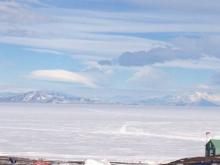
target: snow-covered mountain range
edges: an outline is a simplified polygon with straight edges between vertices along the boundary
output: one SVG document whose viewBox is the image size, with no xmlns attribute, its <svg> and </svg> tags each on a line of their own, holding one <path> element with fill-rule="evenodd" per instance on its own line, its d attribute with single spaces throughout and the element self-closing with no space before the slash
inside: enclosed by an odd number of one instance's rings
<svg viewBox="0 0 220 165">
<path fill-rule="evenodd" d="M 20 103 L 58 103 L 62 104 L 79 103 L 92 103 L 92 100 L 85 98 L 69 95 L 62 93 L 55 92 L 49 91 L 31 91 L 29 92 L 12 94 L 14 93 L 4 93 L 0 94 L 0 102 Z"/>
<path fill-rule="evenodd" d="M 140 101 L 144 104 L 151 105 L 160 105 L 177 106 L 220 106 L 220 96 L 217 96 L 215 95 L 202 92 L 195 92 L 195 93 L 187 95 L 177 96 L 172 96 L 156 97 Z"/>
<path fill-rule="evenodd" d="M 62 104 L 83 103 L 96 103 L 109 104 L 132 104 L 156 106 L 220 106 L 220 96 L 215 95 L 207 93 L 197 92 L 194 93 L 190 95 L 176 96 L 171 96 L 155 97 L 143 99 L 136 100 L 132 100 L 132 98 L 129 98 L 117 97 L 117 99 L 109 99 L 108 101 L 100 99 L 91 99 L 83 97 L 75 96 L 57 92 L 49 91 L 29 91 L 31 92 L 19 93 L 0 93 L 0 102 L 9 103 L 53 103 Z"/>
</svg>

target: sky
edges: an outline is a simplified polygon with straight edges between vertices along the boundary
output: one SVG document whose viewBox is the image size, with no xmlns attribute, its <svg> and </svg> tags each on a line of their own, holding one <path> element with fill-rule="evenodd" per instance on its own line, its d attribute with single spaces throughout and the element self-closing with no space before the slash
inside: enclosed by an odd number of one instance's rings
<svg viewBox="0 0 220 165">
<path fill-rule="evenodd" d="M 178 95 L 200 91 L 219 95 L 220 87 L 220 4 L 219 0 L 186 0 L 182 1 L 176 0 L 87 0 L 80 1 L 72 0 L 0 0 L 0 92 L 39 90 L 52 90 L 90 97 L 105 97 L 128 96 L 145 97 L 171 95 Z"/>
</svg>

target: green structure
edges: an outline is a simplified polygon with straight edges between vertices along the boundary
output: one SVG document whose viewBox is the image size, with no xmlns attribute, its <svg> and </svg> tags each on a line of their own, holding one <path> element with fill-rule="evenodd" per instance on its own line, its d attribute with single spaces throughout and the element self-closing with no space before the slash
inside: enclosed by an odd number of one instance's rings
<svg viewBox="0 0 220 165">
<path fill-rule="evenodd" d="M 206 151 L 205 149 L 206 156 L 220 156 L 220 140 L 214 139 L 212 139 L 208 141 L 206 145 Z"/>
</svg>

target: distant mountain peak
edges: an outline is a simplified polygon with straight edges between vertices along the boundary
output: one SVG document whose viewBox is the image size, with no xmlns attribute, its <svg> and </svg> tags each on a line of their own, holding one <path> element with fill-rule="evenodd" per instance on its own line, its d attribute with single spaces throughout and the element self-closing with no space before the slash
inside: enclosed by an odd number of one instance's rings
<svg viewBox="0 0 220 165">
<path fill-rule="evenodd" d="M 202 92 L 196 92 L 194 93 L 189 95 L 175 96 L 170 96 L 156 97 L 144 100 L 144 101 L 141 102 L 145 104 L 146 105 L 156 105 L 181 106 L 219 106 L 220 104 L 220 97 L 208 93 Z"/>
<path fill-rule="evenodd" d="M 0 97 L 0 102 L 5 102 L 24 103 L 58 103 L 62 104 L 73 103 L 80 103 L 91 102 L 91 100 L 89 99 L 75 96 L 69 95 L 62 93 L 51 91 L 28 91 L 30 92 L 21 93 L 8 96 L 4 97 Z"/>
<path fill-rule="evenodd" d="M 106 104 L 104 103 L 111 104 L 133 104 L 148 105 L 153 106 L 151 105 L 160 106 L 220 106 L 220 97 L 209 93 L 196 92 L 192 94 L 179 96 L 168 96 L 156 97 L 145 99 L 138 99 L 130 97 L 117 97 L 113 99 L 105 100 L 106 101 L 99 99 L 90 99 L 82 97 L 76 96 L 71 95 L 58 92 L 50 91 L 29 91 L 29 92 L 9 94 L 2 94 L 0 92 L 0 102 L 13 103 L 43 103 L 62 104 L 83 103 L 101 103 Z"/>
</svg>

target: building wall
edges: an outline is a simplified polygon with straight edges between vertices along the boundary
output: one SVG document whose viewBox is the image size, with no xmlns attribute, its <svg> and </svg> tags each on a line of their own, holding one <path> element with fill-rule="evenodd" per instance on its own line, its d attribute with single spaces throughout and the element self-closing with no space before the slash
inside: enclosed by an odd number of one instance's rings
<svg viewBox="0 0 220 165">
<path fill-rule="evenodd" d="M 206 156 L 215 156 L 216 152 L 215 154 L 215 146 L 210 142 L 209 141 L 206 145 Z"/>
</svg>

